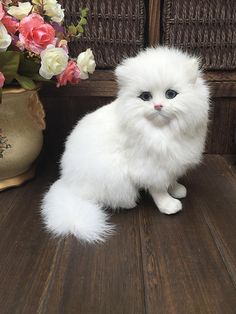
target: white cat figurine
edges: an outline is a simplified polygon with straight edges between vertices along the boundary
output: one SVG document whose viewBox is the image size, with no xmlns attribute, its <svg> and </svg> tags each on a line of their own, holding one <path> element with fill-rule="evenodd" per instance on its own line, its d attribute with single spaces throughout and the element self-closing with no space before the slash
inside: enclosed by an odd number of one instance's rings
<svg viewBox="0 0 236 314">
<path fill-rule="evenodd" d="M 176 49 L 164 47 L 146 49 L 135 57 L 126 59 L 115 71 L 119 86 L 118 98 L 113 102 L 87 115 L 79 121 L 67 140 L 65 150 L 61 162 L 61 176 L 50 188 L 43 199 L 42 208 L 42 216 L 48 230 L 57 235 L 63 235 L 72 234 L 81 240 L 91 242 L 103 241 L 112 231 L 114 227 L 109 223 L 105 208 L 135 208 L 140 189 L 145 189 L 149 191 L 155 203 L 161 212 L 167 214 L 174 214 L 182 209 L 182 203 L 177 199 L 185 197 L 187 192 L 185 187 L 177 182 L 178 178 L 184 175 L 188 169 L 193 167 L 200 162 L 204 148 L 207 130 L 209 103 L 209 95 L 208 88 L 203 80 L 197 59 Z"/>
</svg>

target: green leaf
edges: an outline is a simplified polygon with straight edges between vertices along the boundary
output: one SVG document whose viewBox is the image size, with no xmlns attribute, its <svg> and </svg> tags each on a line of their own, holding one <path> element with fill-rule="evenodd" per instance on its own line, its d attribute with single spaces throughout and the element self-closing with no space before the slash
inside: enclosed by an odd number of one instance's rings
<svg viewBox="0 0 236 314">
<path fill-rule="evenodd" d="M 76 28 L 78 33 L 83 33 L 84 31 L 83 27 L 79 24 L 78 24 Z"/>
<path fill-rule="evenodd" d="M 39 74 L 33 74 L 28 76 L 33 80 L 38 81 L 50 82 L 52 81 L 44 78 Z"/>
<path fill-rule="evenodd" d="M 77 27 L 76 29 L 75 25 L 71 24 L 73 25 L 71 25 L 68 27 L 68 31 L 70 35 L 76 35 L 77 33 Z"/>
<path fill-rule="evenodd" d="M 81 25 L 86 25 L 87 23 L 87 19 L 83 17 L 82 17 L 79 23 Z"/>
<path fill-rule="evenodd" d="M 17 74 L 16 73 L 15 78 L 22 87 L 28 90 L 31 90 L 36 88 L 36 85 L 32 79 L 28 77 Z"/>
<path fill-rule="evenodd" d="M 25 58 L 24 55 L 21 55 L 20 60 L 19 68 L 18 73 L 21 75 L 25 76 L 29 76 L 34 74 L 38 74 L 39 72 L 40 64 L 35 62 L 35 61 L 28 59 Z"/>
<path fill-rule="evenodd" d="M 18 70 L 20 58 L 20 53 L 15 51 L 8 51 L 4 52 L 0 52 L 0 71 L 4 74 L 6 83 L 11 83 L 11 82 L 14 78 Z"/>
<path fill-rule="evenodd" d="M 88 8 L 84 8 L 80 10 L 80 12 L 81 16 L 86 18 L 88 14 L 89 10 Z"/>
</svg>

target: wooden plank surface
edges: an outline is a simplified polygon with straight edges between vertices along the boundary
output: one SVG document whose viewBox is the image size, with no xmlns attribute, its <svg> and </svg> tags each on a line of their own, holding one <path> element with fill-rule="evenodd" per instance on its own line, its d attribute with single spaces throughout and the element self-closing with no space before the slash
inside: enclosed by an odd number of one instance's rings
<svg viewBox="0 0 236 314">
<path fill-rule="evenodd" d="M 96 70 L 89 80 L 85 80 L 80 82 L 79 86 L 69 86 L 57 88 L 53 85 L 44 84 L 43 89 L 43 95 L 48 96 L 54 95 L 56 94 L 61 97 L 69 97 L 74 96 L 78 97 L 82 96 L 103 97 L 115 97 L 117 94 L 117 89 L 118 89 L 114 74 L 112 70 Z M 212 97 L 236 97 L 236 85 L 235 72 L 217 72 L 207 72 L 203 74 L 208 83 L 211 88 L 211 92 Z M 158 2 L 152 1 L 152 3 L 158 6 Z M 151 34 L 153 32 L 150 30 Z"/>
<path fill-rule="evenodd" d="M 209 81 L 219 81 L 217 82 L 224 81 L 230 81 L 235 83 L 236 81 L 236 71 L 207 71 L 204 73 L 204 77 Z"/>
<path fill-rule="evenodd" d="M 140 314 L 145 313 L 144 300 L 144 292 L 142 274 L 142 265 L 138 232 L 138 218 L 134 211 L 130 213 L 122 213 L 111 220 L 117 225 L 117 234 L 112 237 L 105 245 L 96 246 L 84 246 L 80 244 L 72 237 L 63 241 L 63 245 L 60 251 L 51 284 L 45 295 L 45 300 L 43 306 L 39 309 L 44 313 L 79 313 L 94 314 L 115 313 L 113 314 L 127 313 Z"/>
<path fill-rule="evenodd" d="M 148 3 L 148 20 L 149 18 L 148 25 L 148 45 L 151 46 L 156 46 L 159 44 L 160 40 L 160 0 L 149 0 Z"/>
<path fill-rule="evenodd" d="M 209 130 L 207 139 L 206 148 L 206 153 L 219 154 L 236 154 L 236 145 L 234 137 L 234 134 L 236 126 L 236 98 L 215 98 L 211 100 L 211 108 L 209 125 L 208 130 Z"/>
<path fill-rule="evenodd" d="M 115 214 L 111 221 L 117 225 L 117 233 L 102 246 L 83 246 L 72 237 L 64 239 L 53 239 L 43 229 L 38 212 L 40 199 L 47 186 L 57 177 L 57 165 L 42 161 L 37 178 L 19 189 L 13 189 L 0 193 L 0 313 L 37 313 L 136 314 L 200 313 L 235 314 L 236 301 L 236 173 L 228 158 L 217 156 L 206 156 L 203 165 L 192 172 L 183 180 L 187 186 L 189 194 L 185 200 L 183 212 L 171 217 L 160 214 L 149 196 L 143 195 L 136 209 Z"/>
<path fill-rule="evenodd" d="M 200 199 L 201 203 L 201 209 L 205 220 L 211 232 L 220 253 L 225 263 L 227 269 L 236 288 L 236 178 L 235 167 L 233 170 L 222 156 L 208 156 L 201 168 L 204 176 L 197 172 L 195 181 L 191 182 L 191 187 L 195 192 L 192 197 L 197 201 Z M 201 195 L 207 195 L 207 197 L 201 199 Z"/>
<path fill-rule="evenodd" d="M 19 189 L 8 190 L 0 194 L 0 211 L 5 218 L 0 220 L 0 313 L 22 313 L 26 314 L 39 313 L 84 313 L 88 314 L 101 313 L 130 313 L 139 314 L 144 313 L 144 297 L 139 236 L 138 218 L 134 211 L 128 213 L 124 212 L 112 218 L 117 227 L 117 233 L 103 246 L 94 247 L 81 245 L 72 237 L 65 239 L 52 239 L 43 229 L 39 214 L 39 206 L 42 194 L 55 177 L 55 167 L 50 166 L 40 172 L 37 178 Z"/>
<path fill-rule="evenodd" d="M 162 215 L 153 208 L 153 203 L 149 198 L 141 208 L 140 213 L 141 244 L 143 257 L 144 273 L 147 313 L 203 313 L 235 313 L 236 303 L 236 211 L 236 178 L 230 173 L 229 168 L 220 156 L 207 156 L 203 165 L 188 176 L 183 180 L 186 184 L 189 195 L 183 202 L 184 206 L 183 212 L 172 217 Z"/>
<path fill-rule="evenodd" d="M 39 217 L 38 208 L 38 204 L 41 198 L 42 191 L 49 182 L 51 173 L 47 171 L 43 176 L 39 175 L 36 180 L 20 188 L 1 192 L 0 197 L 0 211 L 2 216 L 6 213 L 5 217 L 0 222 L 0 313 L 36 313 L 41 300 L 41 296 L 45 288 L 45 284 L 50 278 L 53 262 L 59 243 L 56 241 L 48 241 L 48 235 L 43 231 Z"/>
</svg>

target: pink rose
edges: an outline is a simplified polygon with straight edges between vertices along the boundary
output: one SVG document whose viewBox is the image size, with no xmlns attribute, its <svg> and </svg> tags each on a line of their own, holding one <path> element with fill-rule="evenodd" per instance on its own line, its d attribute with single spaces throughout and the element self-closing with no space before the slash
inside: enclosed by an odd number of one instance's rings
<svg viewBox="0 0 236 314">
<path fill-rule="evenodd" d="M 0 88 L 2 88 L 4 84 L 5 80 L 5 78 L 2 72 L 0 72 Z"/>
<path fill-rule="evenodd" d="M 2 20 L 2 22 L 6 28 L 9 33 L 14 34 L 18 31 L 19 23 L 16 19 L 8 15 L 5 15 Z"/>
<path fill-rule="evenodd" d="M 34 13 L 26 17 L 21 20 L 19 24 L 19 31 L 20 33 L 19 38 L 25 47 L 27 49 L 37 54 L 40 54 L 42 50 L 44 50 L 47 46 L 48 45 L 53 43 L 55 38 L 55 30 L 50 24 L 44 23 L 44 19 L 38 14 Z"/>
<path fill-rule="evenodd" d="M 0 19 L 1 21 L 4 16 L 5 14 L 5 11 L 4 11 L 2 3 L 0 1 Z"/>
<path fill-rule="evenodd" d="M 58 80 L 57 87 L 68 85 L 66 84 L 69 82 L 73 85 L 79 84 L 78 83 L 80 79 L 80 71 L 78 67 L 77 66 L 76 62 L 71 60 L 72 61 L 69 61 L 67 66 L 65 70 L 60 74 L 57 77 L 57 82 Z"/>
</svg>

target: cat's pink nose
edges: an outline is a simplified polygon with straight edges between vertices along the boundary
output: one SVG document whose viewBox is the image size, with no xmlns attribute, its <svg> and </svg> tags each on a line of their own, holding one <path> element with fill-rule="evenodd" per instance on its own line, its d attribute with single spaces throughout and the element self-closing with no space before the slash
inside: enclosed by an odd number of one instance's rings
<svg viewBox="0 0 236 314">
<path fill-rule="evenodd" d="M 154 104 L 154 108 L 157 110 L 161 110 L 163 107 L 163 105 L 159 103 L 160 104 Z"/>
</svg>

